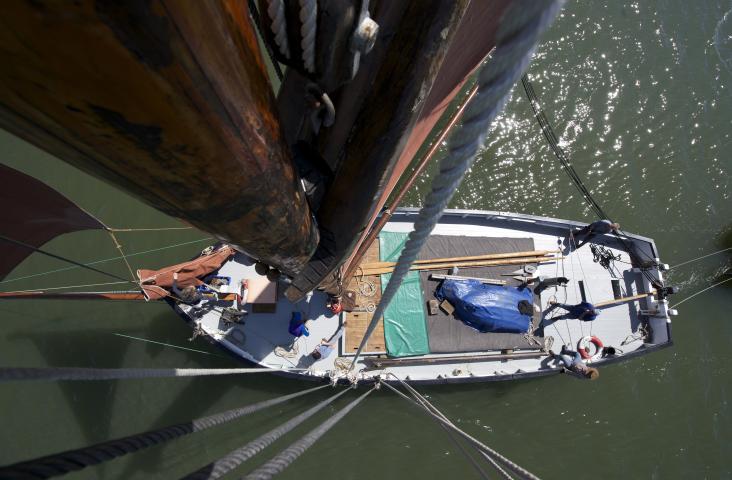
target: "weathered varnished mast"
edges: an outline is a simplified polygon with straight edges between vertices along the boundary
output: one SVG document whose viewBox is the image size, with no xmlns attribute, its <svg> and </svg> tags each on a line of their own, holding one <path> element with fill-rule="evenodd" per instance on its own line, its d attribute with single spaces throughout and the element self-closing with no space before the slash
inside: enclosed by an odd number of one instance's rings
<svg viewBox="0 0 732 480">
<path fill-rule="evenodd" d="M 135 0 L 124 2 L 86 0 L 78 2 L 2 2 L 0 11 L 0 126 L 87 172 L 103 178 L 133 194 L 159 210 L 179 218 L 242 248 L 245 252 L 291 275 L 299 273 L 318 244 L 318 234 L 275 115 L 274 100 L 244 1 L 199 1 Z"/>
</svg>

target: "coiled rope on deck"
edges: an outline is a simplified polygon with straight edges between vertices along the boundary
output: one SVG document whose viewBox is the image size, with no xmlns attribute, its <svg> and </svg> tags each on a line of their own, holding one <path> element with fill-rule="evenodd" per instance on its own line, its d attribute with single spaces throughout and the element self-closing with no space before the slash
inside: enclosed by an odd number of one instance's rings
<svg viewBox="0 0 732 480">
<path fill-rule="evenodd" d="M 108 368 L 54 367 L 2 367 L 0 371 L 0 382 L 41 380 L 62 381 L 87 381 L 154 378 L 179 377 L 188 377 L 230 375 L 261 373 L 270 373 L 280 371 L 285 371 L 284 369 L 264 368 L 195 368 L 187 369 L 171 368 L 157 369 L 135 368 Z M 289 371 L 302 371 L 306 369 L 285 369 Z"/>
<path fill-rule="evenodd" d="M 364 347 L 394 296 L 415 259 L 474 160 L 488 133 L 492 122 L 508 101 L 510 91 L 528 65 L 535 49 L 540 35 L 547 29 L 559 11 L 564 0 L 525 0 L 513 2 L 508 12 L 504 15 L 493 56 L 479 71 L 477 81 L 477 93 L 465 109 L 462 123 L 449 138 L 446 156 L 441 160 L 438 173 L 433 180 L 432 187 L 418 216 L 381 299 L 354 357 L 351 368 L 355 366 Z"/>
<path fill-rule="evenodd" d="M 273 443 L 283 435 L 287 433 L 346 393 L 349 389 L 344 389 L 343 391 L 334 395 L 277 427 L 264 434 L 240 448 L 235 450 L 211 463 L 184 477 L 185 480 L 199 480 L 216 479 L 221 477 L 236 468 Z"/>
<path fill-rule="evenodd" d="M 72 450 L 6 466 L 0 468 L 0 478 L 49 478 L 80 470 L 88 466 L 95 465 L 169 441 L 189 434 L 196 433 L 307 394 L 330 386 L 323 385 L 239 408 L 177 424 Z"/>
<path fill-rule="evenodd" d="M 260 467 L 244 477 L 247 480 L 268 480 L 283 471 L 300 456 L 321 437 L 360 403 L 371 393 L 376 389 L 372 388 L 354 400 L 320 425 L 312 430 L 299 440 L 295 442 L 279 454 Z"/>
</svg>

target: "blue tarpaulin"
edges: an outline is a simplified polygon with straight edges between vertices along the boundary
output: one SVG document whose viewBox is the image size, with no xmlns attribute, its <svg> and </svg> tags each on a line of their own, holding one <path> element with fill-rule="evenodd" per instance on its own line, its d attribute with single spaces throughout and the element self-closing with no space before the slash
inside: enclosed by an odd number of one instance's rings
<svg viewBox="0 0 732 480">
<path fill-rule="evenodd" d="M 475 280 L 452 280 L 448 279 L 442 282 L 435 295 L 440 300 L 446 300 L 455 307 L 455 316 L 464 323 L 484 333 L 489 332 L 523 333 L 528 331 L 532 316 L 522 314 L 518 309 L 519 302 L 526 301 L 532 304 L 533 294 L 529 288 L 500 286 L 485 284 Z"/>
</svg>

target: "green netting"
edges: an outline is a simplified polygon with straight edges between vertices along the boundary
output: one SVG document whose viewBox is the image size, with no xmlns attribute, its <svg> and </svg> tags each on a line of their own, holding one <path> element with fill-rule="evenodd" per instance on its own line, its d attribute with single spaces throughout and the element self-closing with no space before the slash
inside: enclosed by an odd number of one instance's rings
<svg viewBox="0 0 732 480">
<path fill-rule="evenodd" d="M 424 297 L 421 286 L 419 272 L 413 271 L 408 273 L 394 298 L 384 313 L 384 332 L 387 351 L 390 356 L 398 357 L 416 355 L 421 355 L 429 353 L 429 344 L 425 318 Z M 382 231 L 379 236 L 380 248 L 380 261 L 396 262 L 407 238 L 407 233 L 386 232 Z M 382 274 L 381 279 L 382 293 L 392 274 Z"/>
</svg>

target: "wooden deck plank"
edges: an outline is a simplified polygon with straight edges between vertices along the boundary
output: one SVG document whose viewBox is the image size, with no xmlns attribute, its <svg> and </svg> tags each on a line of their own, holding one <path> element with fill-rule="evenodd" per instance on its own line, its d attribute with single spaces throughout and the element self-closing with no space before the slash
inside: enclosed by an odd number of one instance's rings
<svg viewBox="0 0 732 480">
<path fill-rule="evenodd" d="M 379 275 L 372 275 L 361 278 L 357 276 L 351 279 L 346 289 L 356 291 L 356 303 L 357 309 L 365 309 L 371 304 L 377 306 L 381 299 L 381 283 Z M 362 311 L 355 311 L 348 314 L 345 336 L 345 352 L 352 354 L 356 352 L 368 326 L 373 317 L 373 313 Z M 383 325 L 383 321 L 379 321 L 364 350 L 366 352 L 386 352 Z M 363 258 L 362 263 L 367 263 L 379 261 L 379 242 L 375 241 L 367 251 Z M 369 282 L 376 288 L 372 296 L 363 296 L 360 286 Z"/>
</svg>

